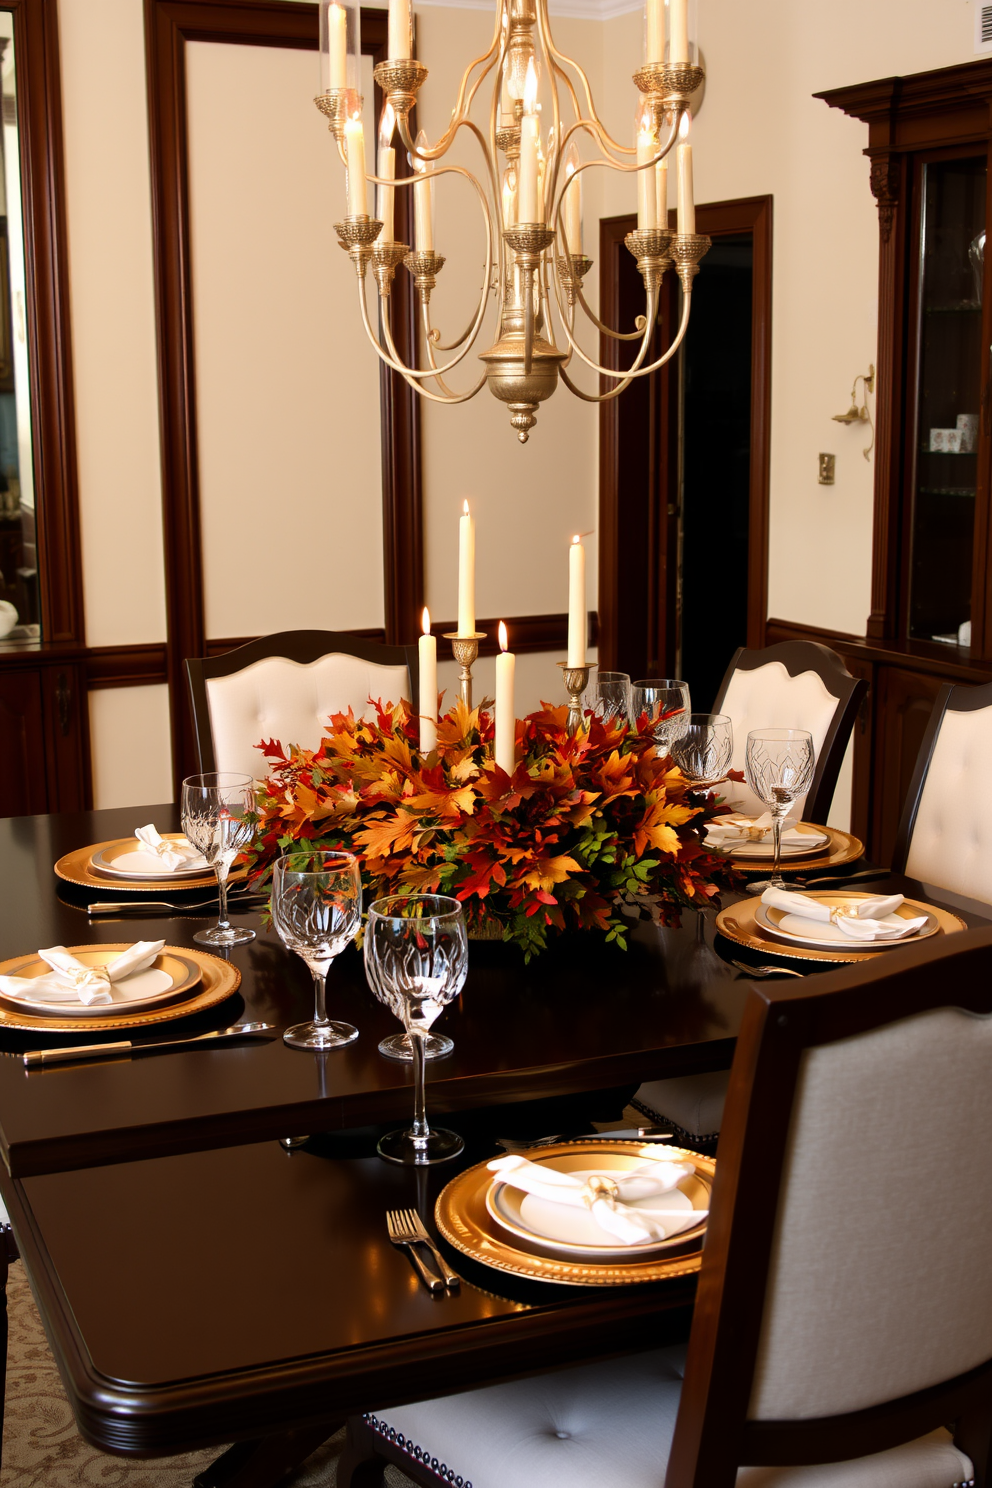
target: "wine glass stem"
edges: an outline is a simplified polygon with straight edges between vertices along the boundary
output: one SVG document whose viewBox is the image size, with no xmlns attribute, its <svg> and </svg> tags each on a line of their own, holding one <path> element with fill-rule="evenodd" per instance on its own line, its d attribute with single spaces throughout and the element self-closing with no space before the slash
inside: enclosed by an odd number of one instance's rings
<svg viewBox="0 0 992 1488">
<path fill-rule="evenodd" d="M 215 866 L 215 872 L 218 883 L 219 910 L 218 929 L 230 929 L 227 912 L 227 899 L 229 864 L 225 859 L 219 859 Z"/>
<path fill-rule="evenodd" d="M 773 810 L 772 824 L 773 842 L 773 861 L 771 881 L 772 885 L 777 888 L 783 888 L 787 887 L 781 875 L 780 868 L 782 827 L 788 807 L 778 810 Z"/>
<path fill-rule="evenodd" d="M 311 968 L 314 983 L 315 1001 L 315 1011 L 314 1022 L 316 1027 L 325 1027 L 328 1022 L 326 1011 L 326 972 L 322 972 L 315 967 Z"/>
<path fill-rule="evenodd" d="M 425 1147 L 430 1134 L 425 1112 L 425 1096 L 424 1092 L 425 1074 L 425 1043 L 423 1034 L 418 1031 L 410 1031 L 409 1035 L 413 1053 L 414 1097 L 414 1116 L 411 1134 L 415 1148 Z"/>
</svg>

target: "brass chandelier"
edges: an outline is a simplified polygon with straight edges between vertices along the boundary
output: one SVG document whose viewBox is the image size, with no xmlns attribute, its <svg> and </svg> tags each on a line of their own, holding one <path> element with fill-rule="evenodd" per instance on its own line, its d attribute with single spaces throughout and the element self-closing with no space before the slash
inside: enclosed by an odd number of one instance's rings
<svg viewBox="0 0 992 1488">
<path fill-rule="evenodd" d="M 411 134 L 410 115 L 429 70 L 413 56 L 412 0 L 389 0 L 388 58 L 373 70 L 384 96 L 375 175 L 366 175 L 360 72 L 360 0 L 320 0 L 321 89 L 314 102 L 327 118 L 346 169 L 348 211 L 335 228 L 356 269 L 362 324 L 379 357 L 425 398 L 445 404 L 465 403 L 487 385 L 507 406 L 519 439 L 526 443 L 540 404 L 555 392 L 559 377 L 578 398 L 595 403 L 618 396 L 632 380 L 656 372 L 679 349 L 688 327 L 693 279 L 711 240 L 695 232 L 689 129 L 692 97 L 703 80 L 690 11 L 696 0 L 646 0 L 645 62 L 632 76 L 640 95 L 634 147 L 611 138 L 596 112 L 588 77 L 579 65 L 555 49 L 546 0 L 496 0 L 495 30 L 488 50 L 464 71 L 450 123 L 435 144 Z M 645 312 L 627 332 L 606 327 L 583 297 L 583 281 L 593 264 L 582 244 L 582 173 L 595 166 L 638 175 L 638 227 L 624 239 L 644 280 Z M 446 344 L 431 319 L 431 294 L 446 259 L 434 250 L 433 179 L 446 173 L 464 177 L 476 188 L 486 236 L 486 269 L 478 306 L 466 331 Z M 407 366 L 398 353 L 391 324 L 391 287 L 401 264 L 414 277 L 422 332 L 423 366 Z M 629 368 L 602 367 L 583 351 L 574 335 L 577 307 L 602 334 L 621 342 L 639 342 Z M 661 356 L 646 364 L 660 304 L 662 277 L 674 265 L 682 287 L 682 309 L 677 333 Z M 491 294 L 496 300 L 496 340 L 479 355 L 486 369 L 466 391 L 452 391 L 445 380 L 479 340 Z M 440 164 L 462 129 L 470 132 L 482 152 L 479 175 L 458 164 Z M 394 241 L 395 191 L 414 191 L 414 244 Z M 614 384 L 595 395 L 579 389 L 567 370 L 573 356 Z M 677 230 L 668 229 L 668 155 L 676 148 Z M 483 83 L 493 73 L 485 133 L 469 115 Z M 367 297 L 367 268 L 371 264 L 379 295 L 379 332 L 372 326 Z M 412 175 L 396 178 L 394 142 L 397 136 L 410 161 Z M 550 105 L 550 129 L 541 140 L 541 86 Z M 377 187 L 377 216 L 368 211 L 367 181 Z M 583 161 L 576 146 L 581 140 L 596 153 Z M 552 302 L 561 328 L 562 346 L 555 342 Z M 438 364 L 438 352 L 455 354 Z"/>
</svg>

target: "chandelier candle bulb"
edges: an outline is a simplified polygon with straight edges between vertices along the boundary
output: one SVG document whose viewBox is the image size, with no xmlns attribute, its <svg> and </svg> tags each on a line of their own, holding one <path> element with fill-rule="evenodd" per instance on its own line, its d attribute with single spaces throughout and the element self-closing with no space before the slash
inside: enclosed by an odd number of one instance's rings
<svg viewBox="0 0 992 1488">
<path fill-rule="evenodd" d="M 567 650 L 567 667 L 582 667 L 585 663 L 585 549 L 577 534 L 573 539 L 569 549 L 569 596 Z"/>
<path fill-rule="evenodd" d="M 668 60 L 670 67 L 690 62 L 688 28 L 688 0 L 668 0 L 669 22 L 669 53 Z"/>
<path fill-rule="evenodd" d="M 677 229 L 679 234 L 688 235 L 696 234 L 693 186 L 692 148 L 688 141 L 690 117 L 686 111 L 682 116 L 679 128 L 679 143 L 677 149 Z"/>
<path fill-rule="evenodd" d="M 424 607 L 422 619 L 423 633 L 418 641 L 419 664 L 419 688 L 420 754 L 428 754 L 435 749 L 437 741 L 437 658 L 436 638 L 430 633 L 430 618 L 428 609 Z"/>
<path fill-rule="evenodd" d="M 475 528 L 467 500 L 465 500 L 459 526 L 458 616 L 457 635 L 469 637 L 475 634 Z"/>
<path fill-rule="evenodd" d="M 499 621 L 499 641 L 501 649 L 496 658 L 496 671 L 494 716 L 495 726 L 494 753 L 496 764 L 508 774 L 512 776 L 515 766 L 515 656 L 507 650 L 508 640 L 505 622 Z"/>
<path fill-rule="evenodd" d="M 654 170 L 647 168 L 637 171 L 638 196 L 638 230 L 648 230 L 657 228 L 658 192 Z M 637 164 L 646 168 L 658 153 L 658 145 L 655 135 L 642 127 L 638 130 L 637 141 Z"/>
<path fill-rule="evenodd" d="M 389 0 L 388 15 L 388 57 L 390 61 L 410 59 L 412 55 L 412 19 L 411 0 Z"/>
</svg>

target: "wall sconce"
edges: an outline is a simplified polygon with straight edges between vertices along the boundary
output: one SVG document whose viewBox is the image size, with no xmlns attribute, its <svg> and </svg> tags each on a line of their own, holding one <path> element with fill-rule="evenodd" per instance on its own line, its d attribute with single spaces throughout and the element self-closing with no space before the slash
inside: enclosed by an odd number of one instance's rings
<svg viewBox="0 0 992 1488">
<path fill-rule="evenodd" d="M 863 451 L 864 458 L 868 461 L 874 444 L 875 431 L 873 421 L 867 403 L 867 395 L 874 392 L 874 384 L 875 372 L 874 365 L 870 364 L 868 374 L 856 377 L 852 386 L 851 407 L 847 412 L 833 416 L 833 420 L 845 424 L 851 424 L 855 422 L 868 422 L 871 429 L 871 439 L 869 445 Z M 857 391 L 859 381 L 862 385 L 862 394 L 861 403 L 858 402 Z"/>
</svg>

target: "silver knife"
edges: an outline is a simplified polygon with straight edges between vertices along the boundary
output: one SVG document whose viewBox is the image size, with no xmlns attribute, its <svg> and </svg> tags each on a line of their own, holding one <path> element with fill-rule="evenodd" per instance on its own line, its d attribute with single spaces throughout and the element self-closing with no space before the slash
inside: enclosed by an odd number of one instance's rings
<svg viewBox="0 0 992 1488">
<path fill-rule="evenodd" d="M 36 1068 L 60 1062 L 76 1061 L 122 1054 L 138 1055 L 167 1049 L 182 1048 L 210 1041 L 223 1041 L 255 1036 L 273 1029 L 274 1025 L 263 1022 L 249 1022 L 187 1038 L 153 1043 L 134 1043 L 127 1041 L 24 1052 L 23 1059 L 26 1068 Z"/>
</svg>

